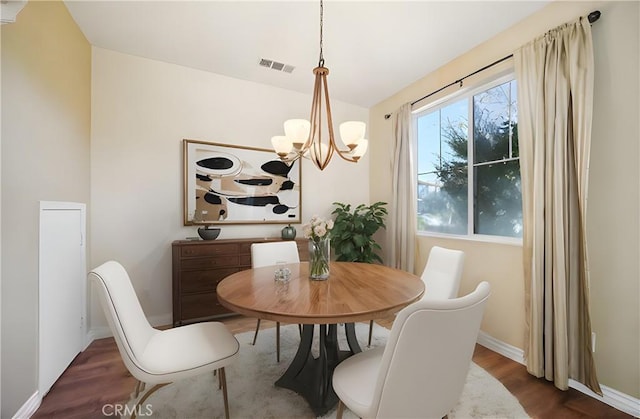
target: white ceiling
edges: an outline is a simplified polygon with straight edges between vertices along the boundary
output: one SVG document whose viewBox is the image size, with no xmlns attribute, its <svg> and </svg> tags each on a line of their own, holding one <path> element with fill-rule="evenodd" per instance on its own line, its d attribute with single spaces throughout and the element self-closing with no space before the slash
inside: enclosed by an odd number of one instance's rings
<svg viewBox="0 0 640 419">
<path fill-rule="evenodd" d="M 319 1 L 65 1 L 69 11 L 91 44 L 98 47 L 185 66 L 310 94 L 313 87 L 312 69 L 319 63 Z M 545 6 L 550 0 L 528 1 L 360 1 L 327 0 L 324 5 L 324 50 L 325 66 L 329 68 L 328 84 L 331 98 L 368 108 L 397 92 L 408 85 Z M 291 74 L 258 66 L 261 57 L 296 66 Z"/>
</svg>

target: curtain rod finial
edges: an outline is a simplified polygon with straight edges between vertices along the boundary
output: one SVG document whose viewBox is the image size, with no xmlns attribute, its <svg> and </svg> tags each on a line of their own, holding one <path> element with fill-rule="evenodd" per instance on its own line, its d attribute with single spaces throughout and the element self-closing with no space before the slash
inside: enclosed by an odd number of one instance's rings
<svg viewBox="0 0 640 419">
<path fill-rule="evenodd" d="M 384 117 L 385 119 L 389 119 L 391 116 L 391 114 L 385 114 Z"/>
<path fill-rule="evenodd" d="M 588 15 L 588 19 L 590 23 L 594 23 L 595 22 L 600 18 L 601 14 L 602 13 L 598 10 L 592 12 Z"/>
</svg>

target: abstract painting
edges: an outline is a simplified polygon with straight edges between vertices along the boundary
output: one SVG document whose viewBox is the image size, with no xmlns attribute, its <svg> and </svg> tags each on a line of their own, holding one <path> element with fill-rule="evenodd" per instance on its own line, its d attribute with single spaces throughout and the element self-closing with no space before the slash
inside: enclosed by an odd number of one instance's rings
<svg viewBox="0 0 640 419">
<path fill-rule="evenodd" d="M 184 225 L 203 224 L 293 223 L 299 223 L 301 211 L 300 163 L 286 164 L 279 159 L 273 150 L 231 145 L 184 139 L 183 143 L 184 173 Z"/>
</svg>

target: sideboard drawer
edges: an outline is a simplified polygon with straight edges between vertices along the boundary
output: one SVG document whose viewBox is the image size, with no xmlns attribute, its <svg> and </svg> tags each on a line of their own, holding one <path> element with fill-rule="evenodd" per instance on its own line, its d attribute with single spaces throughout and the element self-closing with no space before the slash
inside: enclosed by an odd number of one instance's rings
<svg viewBox="0 0 640 419">
<path fill-rule="evenodd" d="M 239 252 L 239 245 L 234 243 L 224 243 L 220 244 L 192 245 L 181 246 L 181 256 L 184 257 L 211 256 L 222 255 L 237 255 Z"/>
<path fill-rule="evenodd" d="M 190 258 L 182 260 L 182 267 L 184 270 L 195 269 L 202 269 L 233 266 L 238 266 L 238 255 L 225 255 L 224 257 L 210 258 Z"/>
<path fill-rule="evenodd" d="M 182 273 L 181 290 L 184 293 L 194 293 L 206 291 L 215 291 L 218 284 L 222 279 L 240 270 L 236 267 L 210 270 L 202 270 L 186 271 Z"/>
<path fill-rule="evenodd" d="M 187 295 L 182 296 L 181 301 L 182 305 L 181 316 L 182 320 L 186 320 L 195 319 L 230 313 L 231 312 L 219 303 L 215 292 L 206 293 Z"/>
</svg>

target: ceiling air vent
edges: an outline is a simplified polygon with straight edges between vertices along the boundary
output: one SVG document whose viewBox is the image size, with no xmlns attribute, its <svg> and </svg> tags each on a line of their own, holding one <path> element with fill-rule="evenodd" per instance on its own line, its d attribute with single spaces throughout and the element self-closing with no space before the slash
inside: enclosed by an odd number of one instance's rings
<svg viewBox="0 0 640 419">
<path fill-rule="evenodd" d="M 295 66 L 290 65 L 275 61 L 263 58 L 262 57 L 259 61 L 259 65 L 263 67 L 270 68 L 277 71 L 283 71 L 287 73 L 292 73 L 295 68 Z"/>
<path fill-rule="evenodd" d="M 263 59 L 260 59 L 259 65 L 261 66 L 270 68 L 273 62 L 273 61 L 262 58 Z"/>
</svg>

